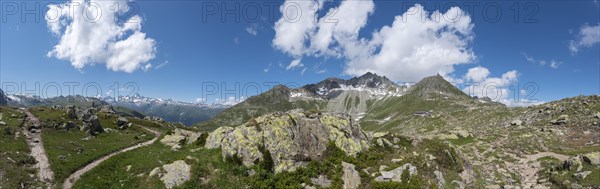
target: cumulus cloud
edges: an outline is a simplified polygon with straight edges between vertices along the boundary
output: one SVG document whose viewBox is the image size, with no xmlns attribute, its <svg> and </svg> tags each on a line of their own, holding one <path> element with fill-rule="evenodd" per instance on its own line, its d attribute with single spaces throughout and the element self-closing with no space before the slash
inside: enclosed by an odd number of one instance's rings
<svg viewBox="0 0 600 189">
<path fill-rule="evenodd" d="M 304 54 L 305 44 L 305 41 L 310 38 L 309 33 L 315 30 L 317 24 L 314 20 L 315 10 L 320 10 L 322 7 L 322 2 L 311 0 L 286 0 L 282 6 L 280 6 L 280 12 L 282 13 L 282 17 L 275 24 L 274 28 L 276 32 L 275 36 L 272 42 L 274 47 L 293 56 L 299 57 Z"/>
<path fill-rule="evenodd" d="M 285 22 L 285 4 L 296 1 L 289 0 L 279 8 L 284 16 L 274 25 L 276 34 L 273 42 L 273 46 L 285 53 L 297 58 L 303 56 L 325 56 L 347 59 L 347 64 L 344 73 L 351 75 L 361 75 L 367 72 L 374 72 L 388 77 L 395 80 L 410 81 L 417 81 L 424 77 L 440 73 L 453 73 L 455 65 L 471 63 L 476 57 L 469 47 L 473 37 L 472 31 L 473 25 L 470 16 L 458 7 L 452 7 L 444 13 L 437 11 L 429 13 L 421 5 L 417 4 L 410 8 L 404 13 L 395 17 L 393 23 L 373 32 L 372 37 L 368 39 L 359 37 L 360 30 L 364 28 L 367 23 L 369 15 L 373 14 L 375 7 L 373 1 L 356 1 L 348 0 L 344 1 L 337 7 L 331 8 L 324 14 L 318 14 L 318 10 L 322 9 L 317 1 L 303 1 L 306 6 L 312 5 L 318 7 L 311 12 L 302 12 L 312 18 L 322 15 L 317 22 L 309 20 L 301 20 L 297 22 Z"/>
<path fill-rule="evenodd" d="M 48 6 L 48 10 L 45 17 L 48 28 L 52 33 L 60 38 L 60 42 L 51 49 L 47 55 L 62 60 L 68 60 L 77 69 L 81 70 L 87 65 L 102 64 L 106 64 L 107 69 L 130 73 L 138 69 L 146 69 L 150 67 L 148 62 L 154 58 L 156 54 L 156 43 L 154 39 L 148 37 L 141 31 L 142 25 L 142 18 L 137 15 L 131 16 L 128 20 L 117 22 L 118 18 L 126 13 L 129 9 L 127 0 L 91 0 L 87 1 L 74 0 L 63 4 L 53 4 Z M 117 4 L 122 8 L 115 12 L 110 10 Z"/>
<path fill-rule="evenodd" d="M 490 72 L 487 68 L 479 66 L 478 67 L 470 68 L 464 77 L 468 80 L 476 82 L 480 82 L 484 80 L 489 76 Z"/>
<path fill-rule="evenodd" d="M 515 100 L 515 92 L 522 93 L 522 91 L 515 91 L 511 90 L 518 82 L 519 73 L 515 70 L 513 70 L 506 72 L 499 77 L 490 77 L 490 72 L 487 68 L 480 66 L 476 67 L 470 68 L 466 74 L 461 78 L 454 78 L 447 76 L 445 76 L 447 80 L 458 82 L 454 84 L 457 84 L 462 87 L 463 92 L 471 96 L 476 96 L 482 98 L 487 97 L 494 101 L 502 103 L 508 106 L 528 106 L 534 104 L 535 102 L 527 99 L 517 98 Z"/>
<path fill-rule="evenodd" d="M 290 62 L 290 64 L 286 67 L 286 71 L 287 70 L 293 69 L 305 66 L 301 63 L 301 59 L 294 59 L 294 60 Z"/>
<path fill-rule="evenodd" d="M 579 31 L 576 35 L 576 39 L 570 41 L 569 45 L 568 47 L 572 54 L 576 54 L 583 47 L 584 47 L 588 48 L 600 43 L 600 24 L 599 24 L 595 26 L 591 26 L 587 24 L 584 24 L 579 30 Z"/>
</svg>

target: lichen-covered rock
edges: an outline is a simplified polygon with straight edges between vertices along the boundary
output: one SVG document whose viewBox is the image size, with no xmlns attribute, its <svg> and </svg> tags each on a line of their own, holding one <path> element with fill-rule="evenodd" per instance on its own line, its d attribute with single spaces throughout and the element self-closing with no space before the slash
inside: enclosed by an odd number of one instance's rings
<svg viewBox="0 0 600 189">
<path fill-rule="evenodd" d="M 376 141 L 378 146 L 383 147 L 389 146 L 388 147 L 393 145 L 390 141 L 384 138 L 378 138 Z"/>
<path fill-rule="evenodd" d="M 181 149 L 181 145 L 186 144 L 191 144 L 196 141 L 200 137 L 201 133 L 198 133 L 182 129 L 174 129 L 172 134 L 166 135 L 163 139 L 159 140 L 164 144 L 171 147 L 174 150 Z"/>
<path fill-rule="evenodd" d="M 227 134 L 231 133 L 234 129 L 235 128 L 225 126 L 224 127 L 220 127 L 216 129 L 216 130 L 209 134 L 208 138 L 207 136 L 205 147 L 210 149 L 219 148 L 220 148 L 223 141 L 223 140 Z"/>
<path fill-rule="evenodd" d="M 408 163 L 404 165 L 394 169 L 390 171 L 380 171 L 381 175 L 382 176 L 379 176 L 374 180 L 379 181 L 388 181 L 401 182 L 401 178 L 402 172 L 406 169 L 408 169 L 409 173 L 410 177 L 411 176 L 417 173 L 417 171 L 416 167 Z"/>
<path fill-rule="evenodd" d="M 343 188 L 346 189 L 355 189 L 359 187 L 361 183 L 361 178 L 359 174 L 355 169 L 355 165 L 349 163 L 343 162 L 342 161 L 343 173 L 342 177 L 343 183 Z"/>
<path fill-rule="evenodd" d="M 179 186 L 189 180 L 191 176 L 191 166 L 186 163 L 185 161 L 181 160 L 177 160 L 170 164 L 163 165 L 162 168 L 158 167 L 154 169 L 150 172 L 149 176 L 158 176 L 165 185 L 165 187 L 169 189 L 174 187 Z"/>
<path fill-rule="evenodd" d="M 353 156 L 360 152 L 369 148 L 368 138 L 358 125 L 353 122 L 349 115 L 341 114 L 316 114 L 304 113 L 297 110 L 293 110 L 285 113 L 275 113 L 266 115 L 253 119 L 235 129 L 230 127 L 222 127 L 209 134 L 206 143 L 206 148 L 222 148 L 222 153 L 223 157 L 232 156 L 236 155 L 242 159 L 244 165 L 249 166 L 253 165 L 255 161 L 263 159 L 263 152 L 259 151 L 259 147 L 263 147 L 272 157 L 275 167 L 275 172 L 292 171 L 298 167 L 303 166 L 310 160 L 320 160 L 330 141 L 334 143 L 348 155 Z"/>
<path fill-rule="evenodd" d="M 568 123 L 569 119 L 569 116 L 567 115 L 563 115 L 559 116 L 559 118 L 555 120 L 552 120 L 551 123 L 555 125 L 560 125 Z"/>
<path fill-rule="evenodd" d="M 585 154 L 582 156 L 584 161 L 593 165 L 600 165 L 600 152 L 593 152 Z"/>
<path fill-rule="evenodd" d="M 461 138 L 467 138 L 471 136 L 471 134 L 467 131 L 461 128 L 458 129 L 451 132 L 451 133 Z"/>
<path fill-rule="evenodd" d="M 523 121 L 517 119 L 512 121 L 511 120 L 511 125 L 516 126 L 522 126 L 523 125 Z"/>
</svg>

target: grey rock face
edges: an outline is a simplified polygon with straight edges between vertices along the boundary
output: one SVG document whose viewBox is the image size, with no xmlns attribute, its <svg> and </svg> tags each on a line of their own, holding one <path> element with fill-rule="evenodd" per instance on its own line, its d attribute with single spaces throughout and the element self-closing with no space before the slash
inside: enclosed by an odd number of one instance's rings
<svg viewBox="0 0 600 189">
<path fill-rule="evenodd" d="M 442 172 L 438 171 L 440 170 L 435 170 L 437 171 L 434 171 L 434 175 L 435 175 L 437 181 L 438 181 L 437 185 L 438 183 L 438 189 L 442 189 L 446 187 L 444 187 L 446 182 L 443 176 Z"/>
<path fill-rule="evenodd" d="M 343 188 L 346 189 L 355 189 L 359 187 L 361 183 L 361 179 L 359 173 L 355 169 L 355 165 L 349 163 L 343 162 L 342 161 L 343 173 L 342 178 L 344 185 L 343 183 Z"/>
<path fill-rule="evenodd" d="M 7 103 L 7 99 L 3 91 L 0 89 L 0 105 L 6 105 Z"/>
</svg>

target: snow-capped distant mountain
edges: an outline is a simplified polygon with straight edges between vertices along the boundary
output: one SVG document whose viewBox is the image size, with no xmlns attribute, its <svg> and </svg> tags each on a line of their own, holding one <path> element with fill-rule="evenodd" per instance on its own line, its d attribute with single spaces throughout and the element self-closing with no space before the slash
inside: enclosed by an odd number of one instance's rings
<svg viewBox="0 0 600 189">
<path fill-rule="evenodd" d="M 342 91 L 364 91 L 369 93 L 374 98 L 382 98 L 386 96 L 400 96 L 406 92 L 407 87 L 396 84 L 384 76 L 379 76 L 369 72 L 359 77 L 354 77 L 347 80 L 336 78 L 328 78 L 318 83 L 306 85 L 302 87 L 305 90 L 323 98 L 329 99 L 337 96 Z M 303 96 L 298 94 L 293 94 L 296 96 Z"/>
<path fill-rule="evenodd" d="M 205 103 L 201 102 L 189 102 L 179 101 L 171 99 L 155 98 L 141 96 L 141 95 L 137 93 L 131 96 L 120 96 L 116 98 L 108 96 L 103 98 L 103 100 L 109 103 L 114 104 L 125 104 L 123 103 L 139 105 L 152 104 L 158 105 L 159 104 L 176 105 L 191 106 L 195 106 L 201 108 L 226 108 L 230 106 L 235 104 L 226 103 L 222 102 L 217 102 L 210 104 Z"/>
<path fill-rule="evenodd" d="M 39 96 L 28 94 L 9 94 L 5 96 L 7 97 L 8 105 L 15 106 L 22 106 L 26 107 L 37 106 L 65 105 L 89 106 L 96 105 L 108 105 L 108 103 L 99 98 L 93 97 L 85 97 L 80 95 L 68 96 L 60 96 L 47 98 L 43 98 Z"/>
<path fill-rule="evenodd" d="M 199 122 L 207 120 L 219 113 L 231 105 L 221 103 L 215 103 L 211 104 L 192 102 L 185 102 L 169 99 L 145 97 L 138 94 L 130 96 L 108 97 L 104 97 L 103 100 L 115 106 L 122 106 L 137 111 L 141 112 L 149 116 L 157 116 L 171 122 L 180 122 L 186 125 L 190 125 Z"/>
</svg>

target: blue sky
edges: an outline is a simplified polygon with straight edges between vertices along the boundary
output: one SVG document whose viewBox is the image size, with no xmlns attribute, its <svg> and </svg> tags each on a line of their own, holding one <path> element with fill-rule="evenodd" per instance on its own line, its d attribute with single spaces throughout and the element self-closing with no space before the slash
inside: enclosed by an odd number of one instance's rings
<svg viewBox="0 0 600 189">
<path fill-rule="evenodd" d="M 522 97 L 535 92 L 529 100 L 549 101 L 582 94 L 600 94 L 600 61 L 599 6 L 597 1 L 534 1 L 530 2 L 494 1 L 477 3 L 458 1 L 449 2 L 359 1 L 290 1 L 274 1 L 132 1 L 103 1 L 130 7 L 128 11 L 118 12 L 117 19 L 109 18 L 115 13 L 112 8 L 96 1 L 87 2 L 98 7 L 104 15 L 95 22 L 82 23 L 81 8 L 71 17 L 66 15 L 59 16 L 49 12 L 65 10 L 59 5 L 74 5 L 69 0 L 52 4 L 45 1 L 2 1 L 0 19 L 0 80 L 4 91 L 52 96 L 58 93 L 53 86 L 61 86 L 60 94 L 67 95 L 69 89 L 64 82 L 77 82 L 74 92 L 81 94 L 85 85 L 98 85 L 103 93 L 126 95 L 131 91 L 119 89 L 133 82 L 137 92 L 145 96 L 169 98 L 190 102 L 202 97 L 211 102 L 218 98 L 249 96 L 266 90 L 274 83 L 296 86 L 317 82 L 328 77 L 348 78 L 370 70 L 398 81 L 414 82 L 425 76 L 441 73 L 450 80 L 462 83 L 498 83 L 498 91 L 506 93 L 497 100 L 512 101 L 515 90 Z M 430 20 L 435 10 L 450 17 L 451 22 L 427 20 L 419 22 L 411 20 L 421 15 Z M 221 86 L 214 95 L 206 86 Z M 322 20 L 331 18 L 335 23 L 315 22 L 315 18 Z M 535 82 L 535 87 L 526 88 L 526 83 Z M 295 10 L 303 11 L 302 17 L 297 17 Z M 455 21 L 457 11 L 462 13 L 460 19 Z M 93 88 L 89 89 L 87 95 L 95 95 Z M 335 14 L 327 15 L 331 10 L 339 10 Z M 26 12 L 37 7 L 38 12 Z M 329 38 L 319 38 L 319 33 L 323 34 Z M 86 39 L 90 45 L 81 45 Z M 283 15 L 281 10 L 291 11 Z M 312 4 L 314 11 L 308 9 Z"/>
</svg>

